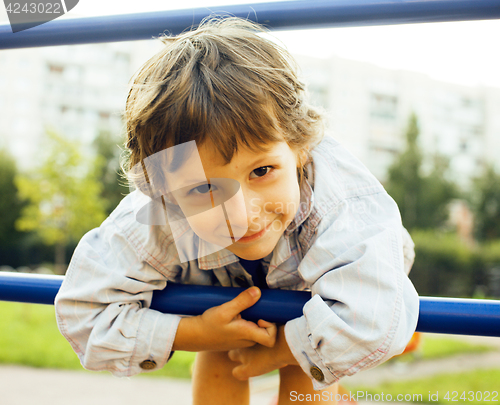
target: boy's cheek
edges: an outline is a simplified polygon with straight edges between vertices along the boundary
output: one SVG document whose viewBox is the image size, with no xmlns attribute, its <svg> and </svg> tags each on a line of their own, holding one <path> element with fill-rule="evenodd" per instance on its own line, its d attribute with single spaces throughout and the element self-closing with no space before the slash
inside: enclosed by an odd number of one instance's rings
<svg viewBox="0 0 500 405">
<path fill-rule="evenodd" d="M 222 247 L 227 247 L 232 243 L 230 231 L 223 213 L 222 209 L 217 207 L 213 210 L 207 211 L 187 218 L 189 225 L 194 233 L 201 239 L 207 242 L 215 244 Z"/>
</svg>

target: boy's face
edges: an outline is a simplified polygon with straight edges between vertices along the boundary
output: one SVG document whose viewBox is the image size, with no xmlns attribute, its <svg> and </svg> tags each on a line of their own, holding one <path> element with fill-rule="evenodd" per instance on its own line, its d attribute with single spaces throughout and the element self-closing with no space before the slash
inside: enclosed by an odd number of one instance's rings
<svg viewBox="0 0 500 405">
<path fill-rule="evenodd" d="M 226 248 L 237 256 L 249 260 L 261 259 L 271 253 L 287 226 L 292 222 L 299 207 L 300 199 L 300 192 L 297 175 L 298 159 L 296 154 L 285 141 L 273 143 L 265 152 L 253 152 L 245 148 L 240 148 L 229 164 L 225 164 L 221 156 L 207 145 L 198 145 L 198 154 L 206 177 L 211 186 L 185 187 L 174 195 L 180 207 L 192 206 L 193 202 L 199 205 L 203 204 L 213 206 L 224 202 L 224 216 L 209 214 L 209 211 L 197 213 L 193 210 L 196 215 L 186 215 L 189 225 L 200 238 Z M 169 181 L 173 189 L 183 180 L 182 167 Z M 193 169 L 193 163 L 188 160 L 184 167 Z"/>
</svg>

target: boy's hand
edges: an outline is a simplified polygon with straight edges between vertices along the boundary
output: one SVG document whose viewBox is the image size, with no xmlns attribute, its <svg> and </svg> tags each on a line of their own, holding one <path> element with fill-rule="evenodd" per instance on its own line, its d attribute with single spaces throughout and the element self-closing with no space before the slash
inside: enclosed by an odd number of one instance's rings
<svg viewBox="0 0 500 405">
<path fill-rule="evenodd" d="M 286 366 L 292 364 L 299 365 L 291 352 L 286 341 L 284 333 L 284 326 L 279 326 L 276 344 L 274 347 L 267 347 L 260 345 L 255 345 L 251 347 L 230 350 L 228 353 L 229 358 L 233 361 L 241 363 L 241 365 L 237 366 L 233 369 L 233 376 L 239 380 L 246 380 L 251 377 L 261 375 Z M 264 326 L 268 323 L 259 319 L 259 325 Z"/>
<path fill-rule="evenodd" d="M 228 350 L 253 346 L 257 343 L 264 346 L 271 347 L 275 344 L 277 329 L 275 325 L 267 322 L 259 321 L 260 326 L 253 322 L 242 319 L 240 313 L 257 302 L 261 295 L 259 287 L 251 287 L 241 293 L 232 300 L 219 306 L 208 309 L 202 315 L 189 318 L 181 318 L 172 350 L 198 351 L 209 350 Z"/>
</svg>

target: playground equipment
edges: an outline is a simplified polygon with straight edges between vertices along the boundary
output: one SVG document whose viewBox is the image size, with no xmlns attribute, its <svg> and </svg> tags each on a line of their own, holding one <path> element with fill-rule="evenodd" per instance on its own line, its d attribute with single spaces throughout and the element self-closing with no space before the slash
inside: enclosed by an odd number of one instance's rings
<svg viewBox="0 0 500 405">
<path fill-rule="evenodd" d="M 500 300 L 486 300 L 420 297 L 420 311 L 417 331 L 422 332 L 492 336 L 500 336 Z M 219 305 L 232 299 L 241 292 L 241 288 L 169 284 L 165 289 L 154 292 L 151 308 L 167 313 L 191 315 L 201 314 L 208 308 Z M 63 276 L 36 275 L 4 272 L 0 274 L 0 300 L 47 304 L 52 304 L 63 280 Z M 302 309 L 307 300 L 311 298 L 311 293 L 303 291 L 269 290 L 262 290 L 261 298 L 255 305 L 242 313 L 243 318 L 256 321 L 261 318 L 274 322 L 283 323 L 302 315 Z"/>
<path fill-rule="evenodd" d="M 232 5 L 131 14 L 69 19 L 57 19 L 30 29 L 13 34 L 10 25 L 0 26 L 0 49 L 122 41 L 149 39 L 166 31 L 172 34 L 177 34 L 193 25 L 197 24 L 205 17 L 213 13 L 226 14 L 249 19 L 274 30 L 399 24 L 475 20 L 500 19 L 500 0 L 494 0 L 352 0 L 298 0 L 238 5 Z"/>
<path fill-rule="evenodd" d="M 454 21 L 500 19 L 500 0 L 299 0 L 278 2 L 238 5 L 87 18 L 55 20 L 21 32 L 13 33 L 9 25 L 0 25 L 0 49 L 149 39 L 166 31 L 175 35 L 198 23 L 205 17 L 213 13 L 226 14 L 247 18 L 265 25 L 271 29 L 294 29 Z M 420 313 L 417 331 L 424 332 L 494 336 L 500 336 L 500 301 L 420 297 Z M 237 288 L 190 286 L 169 284 L 166 289 L 153 294 L 152 308 L 169 313 L 193 315 L 202 313 L 205 309 L 225 302 L 236 296 L 242 290 Z M 13 273 L 0 273 L 0 300 L 52 304 L 63 278 L 59 276 L 41 276 Z M 243 313 L 249 319 L 264 318 L 268 320 L 282 323 L 302 315 L 302 307 L 311 296 L 310 292 L 266 290 L 257 304 Z"/>
</svg>

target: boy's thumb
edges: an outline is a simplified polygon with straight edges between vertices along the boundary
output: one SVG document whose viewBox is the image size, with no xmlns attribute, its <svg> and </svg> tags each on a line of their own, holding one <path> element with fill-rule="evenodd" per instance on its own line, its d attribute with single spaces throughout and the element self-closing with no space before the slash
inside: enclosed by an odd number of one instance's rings
<svg viewBox="0 0 500 405">
<path fill-rule="evenodd" d="M 232 300 L 226 303 L 229 309 L 233 316 L 235 316 L 244 310 L 250 307 L 256 303 L 261 295 L 261 290 L 257 287 L 253 286 L 242 292 Z"/>
</svg>

